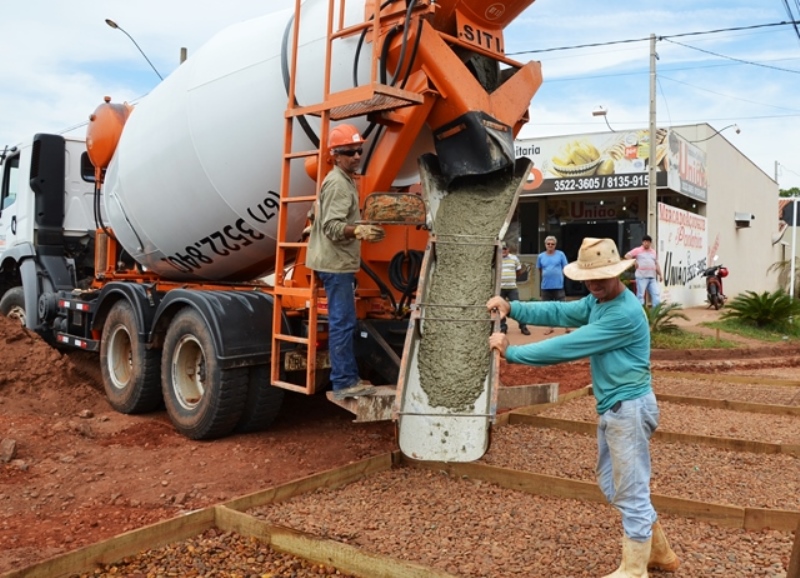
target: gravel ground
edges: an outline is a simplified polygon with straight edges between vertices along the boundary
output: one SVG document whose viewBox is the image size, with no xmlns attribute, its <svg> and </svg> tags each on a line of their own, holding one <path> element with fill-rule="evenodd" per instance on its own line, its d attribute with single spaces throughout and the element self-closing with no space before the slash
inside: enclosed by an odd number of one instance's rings
<svg viewBox="0 0 800 578">
<path fill-rule="evenodd" d="M 800 510 L 800 459 L 784 454 L 768 455 L 726 451 L 693 444 L 678 444 L 655 441 L 650 445 L 653 471 L 651 490 L 659 494 L 708 502 L 748 507 Z M 594 482 L 597 449 L 595 436 L 585 435 L 523 425 L 510 425 L 493 431 L 491 450 L 482 459 L 483 463 L 511 469 L 586 481 Z"/>
<path fill-rule="evenodd" d="M 613 571 L 619 563 L 621 530 L 618 514 L 610 506 L 530 495 L 475 480 L 453 478 L 438 472 L 400 468 L 372 476 L 339 489 L 325 489 L 248 512 L 259 518 L 351 544 L 372 552 L 431 566 L 459 576 L 503 578 L 508 577 L 594 577 Z M 785 577 L 793 539 L 791 532 L 762 531 L 758 532 L 721 528 L 691 520 L 662 516 L 664 528 L 683 564 L 677 572 L 668 575 L 677 578 L 708 576 L 743 577 L 763 576 Z"/>
<path fill-rule="evenodd" d="M 721 399 L 766 404 L 800 406 L 800 387 L 773 386 L 749 384 L 737 384 L 733 385 L 715 381 L 670 378 L 659 376 L 654 381 L 654 390 L 658 393 L 716 399 Z"/>
<path fill-rule="evenodd" d="M 236 534 L 212 529 L 195 538 L 157 549 L 149 550 L 133 557 L 126 558 L 117 563 L 80 576 L 82 578 L 120 576 L 142 578 L 174 576 L 184 578 L 194 577 L 213 578 L 263 578 L 267 577 L 308 578 L 321 578 L 350 576 L 339 572 L 333 568 L 310 563 L 304 560 L 274 551 L 261 541 Z"/>
<path fill-rule="evenodd" d="M 339 489 L 323 489 L 247 512 L 260 519 L 359 547 L 366 551 L 430 566 L 457 576 L 476 578 L 539 577 L 596 577 L 612 571 L 619 564 L 621 527 L 618 513 L 608 505 L 531 495 L 476 480 L 405 467 L 375 474 Z M 652 442 L 653 473 L 652 490 L 659 494 L 738 506 L 800 510 L 800 458 L 787 455 L 771 455 L 726 451 L 698 445 Z M 144 553 L 83 576 L 130 576 L 279 577 L 342 576 L 334 570 L 273 551 L 264 543 L 232 533 L 211 530 L 196 538 Z M 683 564 L 675 574 L 653 572 L 649 575 L 682 578 L 705 576 L 785 578 L 794 538 L 793 532 L 739 530 L 719 527 L 698 521 L 666 515 L 661 517 L 666 533 Z M 515 424 L 494 430 L 491 448 L 482 461 L 487 464 L 593 482 L 597 440 L 592 436 Z M 800 443 L 800 418 L 721 410 L 661 402 L 661 430 L 723 436 L 776 443 Z M 787 403 L 784 396 L 797 393 L 797 389 L 663 378 L 656 379 L 657 392 L 768 403 Z M 542 415 L 596 422 L 593 397 L 587 396 L 548 410 Z"/>
<path fill-rule="evenodd" d="M 779 416 L 740 412 L 732 410 L 714 409 L 659 401 L 660 415 L 659 429 L 663 431 L 735 438 L 771 443 L 796 444 L 800 443 L 800 416 Z M 586 421 L 596 423 L 595 399 L 591 396 L 586 396 L 547 410 L 540 415 L 547 417 Z"/>
</svg>

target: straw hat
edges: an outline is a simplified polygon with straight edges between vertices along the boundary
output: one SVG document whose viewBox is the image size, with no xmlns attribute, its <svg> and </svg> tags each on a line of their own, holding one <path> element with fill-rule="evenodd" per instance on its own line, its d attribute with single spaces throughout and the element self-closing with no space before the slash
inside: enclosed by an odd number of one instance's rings
<svg viewBox="0 0 800 578">
<path fill-rule="evenodd" d="M 568 264 L 564 269 L 564 273 L 568 278 L 579 281 L 607 279 L 616 277 L 634 264 L 635 259 L 621 259 L 614 241 L 608 238 L 602 239 L 587 237 L 583 241 L 579 251 L 577 261 Z"/>
</svg>

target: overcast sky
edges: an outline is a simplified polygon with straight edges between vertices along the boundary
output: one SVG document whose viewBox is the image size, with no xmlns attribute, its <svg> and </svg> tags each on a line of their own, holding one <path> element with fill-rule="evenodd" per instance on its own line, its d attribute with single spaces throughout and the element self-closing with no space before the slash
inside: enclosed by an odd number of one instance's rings
<svg viewBox="0 0 800 578">
<path fill-rule="evenodd" d="M 506 51 L 519 60 L 541 60 L 545 82 L 531 105 L 531 121 L 521 136 L 549 136 L 608 130 L 602 118 L 590 115 L 598 105 L 608 109 L 607 120 L 615 130 L 647 128 L 649 116 L 649 34 L 665 37 L 657 42 L 657 123 L 662 126 L 707 122 L 718 131 L 736 122 L 742 133 L 727 128 L 721 134 L 771 176 L 777 175 L 781 188 L 800 187 L 800 98 L 800 39 L 793 25 L 766 26 L 791 19 L 783 0 L 673 0 L 669 2 L 606 0 L 537 0 L 506 31 Z M 38 132 L 60 132 L 83 123 L 106 94 L 116 101 L 135 101 L 160 81 L 133 43 L 120 31 L 106 26 L 104 19 L 113 19 L 134 38 L 161 74 L 165 76 L 177 67 L 182 46 L 191 54 L 218 31 L 227 25 L 293 5 L 294 0 L 232 0 L 212 3 L 193 0 L 32 0 L 3 4 L 0 33 L 5 48 L 0 67 L 0 146 L 15 144 Z M 586 44 L 602 45 L 582 49 L 550 50 Z M 753 29 L 707 33 L 711 31 L 747 27 Z M 69 134 L 83 135 L 83 126 Z"/>
</svg>

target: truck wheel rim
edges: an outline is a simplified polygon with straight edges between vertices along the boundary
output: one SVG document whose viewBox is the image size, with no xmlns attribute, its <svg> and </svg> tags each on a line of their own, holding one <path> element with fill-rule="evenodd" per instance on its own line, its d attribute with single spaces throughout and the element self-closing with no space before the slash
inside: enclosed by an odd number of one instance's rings
<svg viewBox="0 0 800 578">
<path fill-rule="evenodd" d="M 205 357 L 200 343 L 193 336 L 183 336 L 177 344 L 172 359 L 172 384 L 177 402 L 186 410 L 193 410 L 201 403 L 205 392 L 205 381 L 206 375 Z"/>
<path fill-rule="evenodd" d="M 118 326 L 113 329 L 109 339 L 108 360 L 107 369 L 113 386 L 118 389 L 123 389 L 129 385 L 131 379 L 133 364 L 133 358 L 131 337 L 127 330 L 124 326 Z"/>
</svg>

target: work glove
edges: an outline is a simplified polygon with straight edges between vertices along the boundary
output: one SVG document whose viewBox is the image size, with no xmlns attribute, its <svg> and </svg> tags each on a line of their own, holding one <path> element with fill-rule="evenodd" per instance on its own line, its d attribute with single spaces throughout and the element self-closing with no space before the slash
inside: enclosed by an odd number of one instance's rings
<svg viewBox="0 0 800 578">
<path fill-rule="evenodd" d="M 385 230 L 381 227 L 377 225 L 361 224 L 363 225 L 357 225 L 354 230 L 355 238 L 360 240 L 364 240 L 370 242 L 377 242 L 382 240 L 385 236 Z"/>
</svg>

